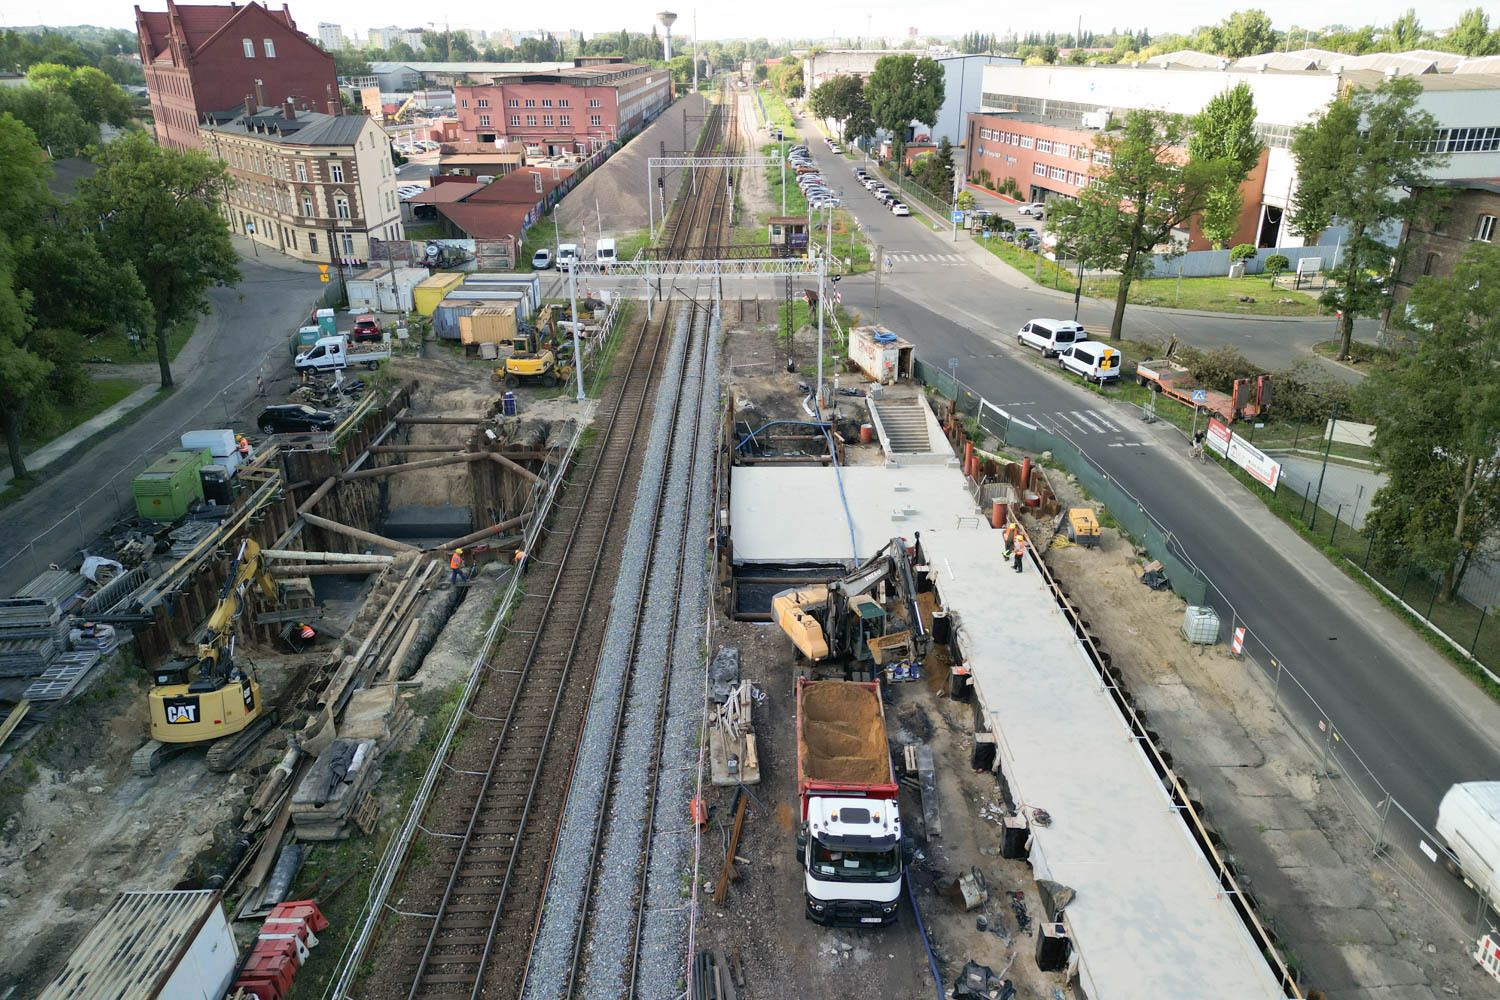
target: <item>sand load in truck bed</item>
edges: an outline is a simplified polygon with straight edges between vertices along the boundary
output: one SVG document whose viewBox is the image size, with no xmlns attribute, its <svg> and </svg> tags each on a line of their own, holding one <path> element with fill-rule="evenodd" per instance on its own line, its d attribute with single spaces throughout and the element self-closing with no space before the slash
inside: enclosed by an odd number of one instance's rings
<svg viewBox="0 0 1500 1000">
<path fill-rule="evenodd" d="M 806 685 L 802 701 L 802 743 L 799 749 L 803 779 L 808 781 L 875 784 L 892 780 L 884 722 L 878 695 L 868 688 L 842 681 L 820 681 Z"/>
</svg>

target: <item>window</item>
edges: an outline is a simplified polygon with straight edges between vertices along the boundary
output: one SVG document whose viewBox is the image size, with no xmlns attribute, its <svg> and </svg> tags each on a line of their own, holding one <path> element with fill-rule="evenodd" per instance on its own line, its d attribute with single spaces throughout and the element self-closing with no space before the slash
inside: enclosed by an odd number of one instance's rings
<svg viewBox="0 0 1500 1000">
<path fill-rule="evenodd" d="M 476 106 L 479 108 L 489 108 L 489 103 L 488 99 L 476 99 Z"/>
<path fill-rule="evenodd" d="M 554 127 L 554 116 L 550 115 L 544 115 L 542 119 L 543 126 L 548 127 Z"/>
<path fill-rule="evenodd" d="M 517 99 L 513 98 L 508 100 L 508 107 L 514 108 L 519 107 L 519 103 Z"/>
<path fill-rule="evenodd" d="M 536 103 L 535 99 L 529 98 L 524 99 L 524 106 L 527 108 L 532 108 L 536 107 Z"/>
<path fill-rule="evenodd" d="M 469 104 L 468 99 L 464 99 L 460 101 L 460 108 L 468 108 Z"/>
<path fill-rule="evenodd" d="M 334 183 L 344 183 L 343 164 L 336 162 L 330 164 L 330 180 Z"/>
<path fill-rule="evenodd" d="M 306 182 L 307 178 L 306 163 L 300 160 L 296 164 L 296 177 L 299 182 Z"/>
<path fill-rule="evenodd" d="M 589 108 L 597 108 L 601 106 L 601 100 L 597 98 L 589 100 Z"/>
<path fill-rule="evenodd" d="M 590 115 L 590 126 L 602 126 L 602 115 Z"/>
<path fill-rule="evenodd" d="M 309 248 L 309 252 L 315 254 L 318 252 L 318 243 L 316 234 L 310 232 L 308 235 Z"/>
<path fill-rule="evenodd" d="M 1110 152 L 1099 150 L 1093 153 L 1093 162 L 1102 165 L 1110 165 L 1112 158 Z"/>
<path fill-rule="evenodd" d="M 1041 163 L 1035 163 L 1033 167 L 1033 171 L 1035 175 L 1045 177 L 1047 174 L 1047 169 L 1045 165 Z"/>
<path fill-rule="evenodd" d="M 1424 264 L 1423 273 L 1424 276 L 1432 275 L 1441 255 L 1434 253 L 1429 253 Z"/>
<path fill-rule="evenodd" d="M 264 53 L 266 58 L 275 58 L 275 49 L 273 40 L 269 38 L 263 38 L 263 45 Z"/>
<path fill-rule="evenodd" d="M 558 100 L 557 107 L 562 108 L 566 108 L 570 107 L 569 99 L 563 98 Z"/>
<path fill-rule="evenodd" d="M 348 199 L 341 195 L 335 198 L 335 205 L 336 217 L 340 219 L 350 219 L 350 207 Z"/>
<path fill-rule="evenodd" d="M 537 115 L 526 115 L 526 125 L 529 127 L 535 127 L 537 124 Z"/>
<path fill-rule="evenodd" d="M 553 106 L 553 103 L 551 99 L 542 99 L 541 104 L 542 108 L 549 108 Z"/>
<path fill-rule="evenodd" d="M 1067 172 L 1061 168 L 1053 167 L 1049 171 L 1049 175 L 1050 179 L 1062 181 L 1066 179 Z"/>
<path fill-rule="evenodd" d="M 1052 140 L 1044 139 L 1037 139 L 1035 143 L 1035 147 L 1038 152 L 1042 152 L 1051 153 L 1053 148 Z"/>
<path fill-rule="evenodd" d="M 297 240 L 297 235 L 295 230 L 288 230 L 287 237 L 291 246 L 294 250 L 298 249 Z"/>
<path fill-rule="evenodd" d="M 521 124 L 521 117 L 518 115 L 512 115 L 510 118 L 510 123 L 511 127 L 519 127 Z"/>
<path fill-rule="evenodd" d="M 1493 242 L 1496 219 L 1495 215 L 1481 214 L 1476 221 L 1474 240 L 1488 242 Z"/>
<path fill-rule="evenodd" d="M 1033 137 L 1029 136 L 1020 136 L 1019 145 L 1023 148 L 1029 149 L 1033 148 L 1034 142 Z"/>
<path fill-rule="evenodd" d="M 308 217 L 315 217 L 314 201 L 310 195 L 304 194 L 302 198 L 303 214 Z"/>
<path fill-rule="evenodd" d="M 571 116 L 566 114 L 559 116 L 559 125 L 562 127 L 567 127 L 571 126 Z"/>
<path fill-rule="evenodd" d="M 486 114 L 482 115 L 479 115 L 479 125 L 482 127 L 489 127 L 491 124 L 491 116 Z"/>
<path fill-rule="evenodd" d="M 345 233 L 342 236 L 344 255 L 352 257 L 354 253 L 354 243 L 352 235 Z"/>
<path fill-rule="evenodd" d="M 245 58 L 253 59 L 255 56 L 255 49 L 253 41 L 248 38 L 243 38 L 242 41 L 243 50 Z"/>
</svg>

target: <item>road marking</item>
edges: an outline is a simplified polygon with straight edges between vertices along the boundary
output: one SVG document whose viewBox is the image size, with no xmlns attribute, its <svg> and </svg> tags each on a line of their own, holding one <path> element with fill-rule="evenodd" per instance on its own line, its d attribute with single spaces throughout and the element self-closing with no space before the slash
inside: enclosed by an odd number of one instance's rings
<svg viewBox="0 0 1500 1000">
<path fill-rule="evenodd" d="M 1071 424 L 1080 431 L 1087 432 L 1086 428 L 1076 421 L 1067 413 L 1062 411 L 1058 411 L 1052 415 L 1066 421 Z"/>
<path fill-rule="evenodd" d="M 1123 430 L 1107 416 L 1098 410 L 1090 410 L 1089 413 L 1093 418 L 1101 422 L 1109 429 L 1116 432 Z"/>
<path fill-rule="evenodd" d="M 1105 433 L 1104 429 L 1095 423 L 1086 415 L 1079 411 L 1071 411 L 1071 415 L 1075 417 L 1091 431 L 1097 433 Z"/>
</svg>

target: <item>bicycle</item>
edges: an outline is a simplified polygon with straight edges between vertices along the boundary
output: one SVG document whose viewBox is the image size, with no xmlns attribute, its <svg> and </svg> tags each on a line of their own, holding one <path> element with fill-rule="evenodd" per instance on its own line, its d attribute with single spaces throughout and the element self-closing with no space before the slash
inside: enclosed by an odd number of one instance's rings
<svg viewBox="0 0 1500 1000">
<path fill-rule="evenodd" d="M 1206 462 L 1203 445 L 1200 443 L 1191 446 L 1189 454 L 1190 459 L 1195 459 L 1201 463 Z"/>
</svg>

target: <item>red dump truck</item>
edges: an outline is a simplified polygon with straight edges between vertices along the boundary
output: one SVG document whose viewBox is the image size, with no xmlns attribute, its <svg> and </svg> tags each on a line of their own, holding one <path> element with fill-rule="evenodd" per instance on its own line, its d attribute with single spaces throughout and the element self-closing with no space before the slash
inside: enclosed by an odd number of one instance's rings
<svg viewBox="0 0 1500 1000">
<path fill-rule="evenodd" d="M 1235 379 L 1233 396 L 1209 389 L 1199 388 L 1189 370 L 1168 357 L 1157 359 L 1145 359 L 1135 365 L 1139 385 L 1155 387 L 1164 395 L 1190 406 L 1202 407 L 1210 413 L 1219 416 L 1226 424 L 1268 413 L 1271 399 L 1271 376 L 1265 374 L 1252 378 Z"/>
<path fill-rule="evenodd" d="M 813 681 L 801 677 L 797 685 L 798 782 L 802 816 L 797 841 L 799 861 L 805 870 L 806 917 L 823 924 L 862 926 L 888 924 L 897 919 L 906 854 L 901 835 L 897 784 L 888 747 L 884 711 L 878 684 L 835 680 Z"/>
</svg>

